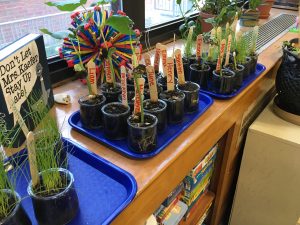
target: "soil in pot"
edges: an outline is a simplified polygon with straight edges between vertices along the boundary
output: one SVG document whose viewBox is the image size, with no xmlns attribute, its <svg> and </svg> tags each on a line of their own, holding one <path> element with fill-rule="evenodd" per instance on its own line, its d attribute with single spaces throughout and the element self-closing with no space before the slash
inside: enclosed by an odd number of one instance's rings
<svg viewBox="0 0 300 225">
<path fill-rule="evenodd" d="M 132 115 L 127 119 L 128 129 L 128 145 L 132 151 L 139 153 L 147 153 L 152 151 L 155 150 L 157 141 L 157 127 L 158 119 L 153 115 L 146 113 L 144 115 L 144 123 L 141 123 L 141 120 L 140 115 Z"/>
<path fill-rule="evenodd" d="M 167 114 L 168 122 L 172 124 L 182 122 L 184 115 L 184 103 L 185 95 L 182 91 L 176 90 L 172 91 L 165 91 L 160 94 L 160 99 L 161 99 L 167 103 Z"/>
<path fill-rule="evenodd" d="M 190 81 L 191 81 L 198 84 L 201 88 L 206 89 L 208 88 L 208 82 L 210 74 L 210 69 L 209 65 L 203 64 L 204 65 L 195 64 L 191 64 L 190 67 Z"/>
<path fill-rule="evenodd" d="M 102 127 L 102 120 L 101 109 L 104 104 L 105 104 L 106 100 L 106 98 L 102 95 L 88 95 L 81 97 L 78 101 L 78 102 L 80 106 L 80 116 L 81 122 L 84 127 L 88 129 L 96 129 Z"/>
<path fill-rule="evenodd" d="M 40 184 L 36 187 L 33 188 L 32 181 L 29 184 L 27 191 L 31 198 L 33 205 L 35 215 L 37 220 L 40 225 L 61 225 L 66 224 L 72 220 L 76 216 L 79 207 L 78 198 L 74 185 L 74 178 L 72 174 L 68 170 L 60 168 L 53 168 L 39 173 L 40 179 Z M 52 191 L 46 191 L 42 177 L 43 178 L 46 174 L 49 176 L 53 176 L 53 173 L 56 173 L 59 172 L 61 179 L 61 183 L 60 188 L 53 189 Z"/>
<path fill-rule="evenodd" d="M 114 88 L 113 84 L 107 83 L 103 83 L 101 86 L 101 90 L 103 95 L 104 95 L 106 99 L 106 103 L 115 102 L 119 101 L 118 100 L 118 95 L 122 92 L 121 89 L 121 85 L 118 83 L 117 82 Z"/>
<path fill-rule="evenodd" d="M 128 106 L 130 107 L 130 111 L 131 113 L 134 109 L 134 104 L 135 92 L 133 91 L 129 91 L 127 92 L 127 96 Z M 118 98 L 119 102 L 122 102 L 122 94 L 120 94 Z"/>
<path fill-rule="evenodd" d="M 9 214 L 5 216 L 0 214 L 0 224 L 3 225 L 30 225 L 32 224 L 29 218 L 21 204 L 21 199 L 19 195 L 11 190 L 5 189 L 1 190 L 0 189 L 1 195 L 3 195 L 7 196 L 7 201 L 11 207 L 8 210 Z"/>
<path fill-rule="evenodd" d="M 119 140 L 125 138 L 127 134 L 127 118 L 129 117 L 130 113 L 130 107 L 118 102 L 113 102 L 115 103 L 109 103 L 103 106 L 101 110 L 103 115 L 103 131 L 106 138 L 113 140 Z"/>
<path fill-rule="evenodd" d="M 229 64 L 224 68 L 227 69 L 228 69 L 234 72 L 235 74 L 235 88 L 238 89 L 242 86 L 243 80 L 244 69 L 245 69 L 243 65 L 237 64 L 237 68 L 235 70 L 234 65 L 234 64 L 231 63 Z"/>
<path fill-rule="evenodd" d="M 184 105 L 184 109 L 186 113 L 192 113 L 198 111 L 199 107 L 199 96 L 200 86 L 196 83 L 189 81 L 182 85 L 179 85 L 178 83 L 178 89 L 182 91 L 185 95 Z"/>
<path fill-rule="evenodd" d="M 167 77 L 165 76 L 163 77 L 161 77 L 157 79 L 158 86 L 160 85 L 163 91 L 167 90 Z M 175 87 L 178 81 L 178 79 L 176 78 L 174 78 L 175 83 Z"/>
<path fill-rule="evenodd" d="M 158 102 L 152 102 L 150 101 L 152 100 L 148 99 L 144 101 L 144 111 L 157 117 L 158 120 L 157 127 L 158 132 L 163 132 L 165 129 L 167 125 L 167 104 L 163 101 L 159 99 Z"/>
<path fill-rule="evenodd" d="M 222 76 L 221 76 L 219 71 L 214 70 L 213 72 L 212 83 L 212 89 L 215 93 L 222 94 L 228 94 L 232 93 L 235 89 L 235 74 L 233 71 L 225 69 L 222 69 Z"/>
</svg>

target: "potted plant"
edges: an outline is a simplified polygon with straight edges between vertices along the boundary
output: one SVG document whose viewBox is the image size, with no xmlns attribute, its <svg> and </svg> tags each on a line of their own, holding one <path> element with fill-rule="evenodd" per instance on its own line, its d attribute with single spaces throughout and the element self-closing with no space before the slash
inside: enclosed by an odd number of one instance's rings
<svg viewBox="0 0 300 225">
<path fill-rule="evenodd" d="M 224 68 L 233 71 L 235 74 L 235 85 L 236 89 L 238 89 L 242 86 L 244 73 L 245 67 L 242 65 L 237 63 L 236 57 L 236 53 L 234 51 L 233 53 L 233 63 L 230 63 L 224 66 Z"/>
<path fill-rule="evenodd" d="M 261 3 L 261 0 L 247 0 L 243 6 L 242 14 L 240 19 L 240 23 L 242 26 L 249 27 L 253 27 L 257 25 L 259 20 L 260 12 L 258 11 L 258 7 Z"/>
<path fill-rule="evenodd" d="M 32 224 L 23 207 L 21 203 L 22 200 L 18 193 L 15 190 L 15 180 L 16 176 L 15 172 L 16 170 L 10 172 L 10 176 L 8 176 L 4 159 L 5 159 L 5 154 L 3 148 L 3 144 L 7 147 L 11 146 L 14 138 L 10 137 L 12 133 L 6 129 L 6 124 L 4 116 L 3 117 L 1 113 L 0 118 L 0 150 L 1 148 L 0 157 L 0 224 L 5 225 L 30 225 Z"/>
<path fill-rule="evenodd" d="M 128 144 L 131 150 L 135 152 L 141 153 L 145 153 L 153 151 L 155 149 L 157 141 L 157 127 L 158 119 L 153 114 L 144 113 L 143 101 L 143 97 L 144 85 L 145 79 L 141 76 L 143 75 L 138 73 L 141 71 L 133 69 L 133 75 L 135 82 L 135 96 L 134 113 L 127 119 L 128 129 Z"/>
<path fill-rule="evenodd" d="M 148 99 L 144 100 L 143 105 L 144 111 L 157 117 L 158 122 L 157 123 L 157 128 L 158 132 L 163 132 L 165 129 L 167 125 L 167 104 L 163 101 L 157 98 L 160 92 L 159 92 L 156 84 L 156 80 L 154 67 L 150 65 L 151 66 L 147 66 L 147 72 L 149 87 L 150 99 Z"/>
<path fill-rule="evenodd" d="M 251 38 L 251 42 L 249 56 L 251 59 L 250 73 L 252 74 L 255 73 L 258 59 L 258 54 L 256 52 L 257 38 L 258 40 L 259 27 L 257 26 L 255 26 L 252 33 Z"/>
<path fill-rule="evenodd" d="M 245 80 L 250 75 L 251 71 L 251 58 L 247 56 L 248 54 L 248 50 L 247 43 L 246 39 L 244 35 L 240 30 L 236 35 L 235 42 L 236 60 L 237 64 L 240 64 L 244 66 L 244 70 L 243 79 Z"/>
<path fill-rule="evenodd" d="M 270 11 L 273 5 L 275 0 L 262 0 L 261 4 L 257 7 L 260 13 L 260 14 L 259 18 L 261 19 L 265 19 L 269 18 L 270 14 Z"/>
</svg>

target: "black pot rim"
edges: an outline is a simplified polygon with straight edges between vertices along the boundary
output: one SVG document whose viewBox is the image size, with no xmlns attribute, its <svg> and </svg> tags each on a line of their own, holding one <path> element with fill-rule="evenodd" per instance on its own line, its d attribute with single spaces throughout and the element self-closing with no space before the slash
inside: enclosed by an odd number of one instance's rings
<svg viewBox="0 0 300 225">
<path fill-rule="evenodd" d="M 127 124 L 131 127 L 137 129 L 145 130 L 151 128 L 155 127 L 157 125 L 158 121 L 157 117 L 149 113 L 144 113 L 144 116 L 151 117 L 153 120 L 154 118 L 154 123 L 148 126 L 143 127 L 139 127 L 133 126 L 131 122 L 130 123 L 130 119 L 135 115 L 130 115 L 127 119 Z"/>
<path fill-rule="evenodd" d="M 116 117 L 123 116 L 129 113 L 130 111 L 130 107 L 128 106 L 126 106 L 119 102 L 113 102 L 106 104 L 101 108 L 101 113 L 102 111 L 103 115 L 109 115 L 111 117 Z M 107 107 L 111 105 L 121 105 L 128 108 L 127 109 L 125 112 L 116 114 L 107 113 L 105 110 L 106 106 Z"/>
<path fill-rule="evenodd" d="M 35 198 L 33 199 L 50 200 L 56 199 L 63 195 L 71 188 L 74 183 L 74 177 L 72 173 L 68 170 L 63 168 L 52 168 L 43 171 L 38 174 L 41 178 L 41 174 L 43 173 L 55 171 L 58 171 L 65 174 L 69 178 L 69 182 L 66 188 L 62 191 L 52 196 L 40 196 L 34 193 L 32 185 L 32 179 L 30 182 L 28 186 L 27 191 L 30 197 Z"/>
<path fill-rule="evenodd" d="M 201 71 L 209 71 L 210 70 L 210 66 L 208 64 L 204 63 L 204 69 L 202 70 L 203 69 L 198 70 L 197 68 L 193 68 L 199 66 L 199 64 L 195 63 L 197 64 L 192 64 L 190 65 L 190 69 L 196 71 L 200 72 Z M 206 66 L 207 69 L 205 69 Z"/>
<path fill-rule="evenodd" d="M 191 91 L 185 90 L 180 89 L 180 86 L 182 85 L 177 84 L 177 87 L 180 91 L 188 93 L 191 93 L 200 91 L 200 87 L 197 83 L 190 81 L 186 81 L 184 85 L 189 84 L 187 83 L 194 85 L 195 89 Z"/>
<path fill-rule="evenodd" d="M 102 101 L 101 102 L 94 105 L 87 104 L 83 102 L 83 98 L 87 98 L 91 95 L 86 95 L 79 98 L 78 101 L 79 105 L 86 106 L 98 106 L 104 103 L 106 100 L 105 96 L 101 94 L 97 94 L 96 96 L 100 96 L 102 97 Z"/>
<path fill-rule="evenodd" d="M 245 66 L 241 64 L 237 64 L 237 70 L 236 71 L 240 72 L 244 70 L 245 68 Z M 231 70 L 232 72 L 231 68 L 226 66 L 225 68 L 224 66 L 224 69 Z M 240 66 L 240 70 L 239 68 Z M 233 72 L 235 72 L 234 70 Z"/>
<path fill-rule="evenodd" d="M 160 96 L 161 97 L 161 94 L 167 93 L 170 92 L 177 92 L 182 94 L 183 95 L 180 99 L 180 100 L 184 100 L 185 99 L 185 95 L 183 91 L 179 90 L 174 89 L 176 90 L 170 91 L 166 90 L 161 93 L 160 95 Z M 170 100 L 165 98 L 161 98 L 161 99 L 165 101 L 172 102 L 176 101 L 174 100 Z"/>
<path fill-rule="evenodd" d="M 20 205 L 21 201 L 21 198 L 19 194 L 15 191 L 8 189 L 1 189 L 0 192 L 4 192 L 10 194 L 12 196 L 16 197 L 17 200 L 14 208 L 7 217 L 1 220 L 0 223 L 1 224 L 5 223 L 8 220 L 15 215 L 19 208 L 21 204 Z"/>
<path fill-rule="evenodd" d="M 166 109 L 167 107 L 167 106 L 166 102 L 160 99 L 158 99 L 158 102 L 162 103 L 164 106 L 165 107 L 158 109 L 160 110 L 154 110 L 156 111 L 145 109 L 144 107 L 144 110 L 150 113 L 153 112 L 160 112 Z M 144 104 L 146 102 L 151 102 L 151 99 L 148 99 L 144 100 Z"/>
<path fill-rule="evenodd" d="M 114 92 L 106 92 L 106 91 L 102 89 L 104 85 L 108 84 L 110 83 L 105 82 L 107 83 L 102 83 L 100 87 L 101 91 L 104 93 L 116 93 Z M 121 91 L 121 84 L 117 82 L 114 84 L 116 84 L 116 88 L 120 89 L 118 91 L 118 92 Z"/>
</svg>

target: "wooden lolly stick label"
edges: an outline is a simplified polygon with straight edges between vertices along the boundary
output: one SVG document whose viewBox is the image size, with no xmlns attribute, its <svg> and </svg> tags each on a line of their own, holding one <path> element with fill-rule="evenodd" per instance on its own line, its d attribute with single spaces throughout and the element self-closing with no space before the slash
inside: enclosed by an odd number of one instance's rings
<svg viewBox="0 0 300 225">
<path fill-rule="evenodd" d="M 211 31 L 211 35 L 210 35 L 212 39 L 214 39 L 216 34 L 216 29 L 214 27 Z"/>
<path fill-rule="evenodd" d="M 135 93 L 134 110 L 134 114 L 140 113 L 141 111 L 141 104 L 143 101 L 144 87 L 145 79 L 143 78 L 137 78 L 138 86 L 136 83 L 135 86 Z M 140 99 L 140 97 L 138 89 L 140 90 L 141 98 L 143 99 Z"/>
<path fill-rule="evenodd" d="M 176 67 L 178 79 L 179 84 L 183 85 L 184 83 L 185 85 L 184 67 L 183 66 L 181 50 L 180 49 L 176 49 L 175 52 L 175 57 Z"/>
<path fill-rule="evenodd" d="M 138 59 L 136 54 L 133 54 L 132 57 L 132 64 L 133 68 L 136 68 L 138 65 Z"/>
<path fill-rule="evenodd" d="M 230 33 L 229 32 L 229 26 L 230 28 L 229 23 L 228 21 L 226 24 L 226 34 Z"/>
<path fill-rule="evenodd" d="M 147 53 L 145 53 L 144 56 L 145 65 L 148 66 L 152 65 L 151 64 L 151 58 L 149 54 Z"/>
<path fill-rule="evenodd" d="M 135 48 L 135 52 L 137 59 L 137 64 L 140 64 L 141 56 L 141 49 L 138 47 Z"/>
<path fill-rule="evenodd" d="M 104 62 L 105 68 L 106 82 L 109 83 L 113 83 L 112 74 L 112 73 L 109 60 L 107 59 L 106 58 Z"/>
<path fill-rule="evenodd" d="M 147 76 L 149 85 L 150 94 L 150 98 L 151 102 L 158 102 L 158 94 L 156 80 L 155 71 L 153 66 L 149 65 L 146 68 L 147 72 Z"/>
<path fill-rule="evenodd" d="M 194 26 L 191 26 L 189 29 L 189 31 L 187 39 L 190 40 L 192 39 L 193 32 L 194 30 Z"/>
<path fill-rule="evenodd" d="M 229 64 L 230 54 L 232 40 L 232 36 L 231 33 L 228 37 L 227 48 L 225 62 L 225 66 L 227 66 Z"/>
<path fill-rule="evenodd" d="M 210 43 L 209 45 L 208 54 L 208 58 L 211 58 L 213 54 L 213 47 Z"/>
<path fill-rule="evenodd" d="M 232 31 L 235 33 L 236 31 L 236 29 L 238 21 L 238 12 L 236 12 L 234 20 L 231 26 Z"/>
<path fill-rule="evenodd" d="M 155 50 L 154 63 L 154 68 L 156 73 L 159 72 L 160 56 L 161 52 L 160 54 L 160 45 L 162 44 L 158 43 L 157 42 Z"/>
<path fill-rule="evenodd" d="M 226 40 L 224 38 L 221 42 L 220 48 L 220 52 L 217 63 L 216 70 L 216 71 L 220 71 L 221 70 L 221 66 L 225 51 L 226 44 Z"/>
<path fill-rule="evenodd" d="M 217 29 L 217 38 L 221 43 L 222 37 L 222 29 L 223 28 L 219 27 Z"/>
<path fill-rule="evenodd" d="M 200 34 L 197 36 L 196 47 L 196 55 L 197 59 L 200 59 L 202 56 L 202 50 L 203 42 L 203 38 L 202 34 Z"/>
<path fill-rule="evenodd" d="M 32 180 L 32 186 L 35 187 L 39 184 L 39 178 L 37 165 L 36 152 L 34 140 L 34 137 L 33 132 L 29 132 L 26 137 L 27 142 L 28 156 L 30 168 L 30 172 Z"/>
<path fill-rule="evenodd" d="M 92 95 L 96 95 L 97 93 L 97 82 L 96 71 L 96 67 L 95 63 L 91 60 L 87 63 L 88 75 L 88 79 L 90 83 L 91 89 L 91 93 Z"/>
<path fill-rule="evenodd" d="M 165 45 L 161 45 L 160 47 L 161 51 L 161 57 L 162 59 L 163 71 L 165 77 L 167 73 L 167 67 L 166 69 L 167 65 L 167 47 Z"/>
<path fill-rule="evenodd" d="M 173 91 L 175 89 L 174 74 L 174 59 L 171 57 L 167 57 L 167 64 L 166 68 L 167 72 L 167 90 L 169 91 Z"/>
<path fill-rule="evenodd" d="M 121 66 L 120 68 L 121 74 L 121 85 L 122 95 L 121 93 L 122 99 L 122 104 L 126 106 L 128 106 L 127 93 L 127 83 L 126 70 L 125 66 Z"/>
</svg>

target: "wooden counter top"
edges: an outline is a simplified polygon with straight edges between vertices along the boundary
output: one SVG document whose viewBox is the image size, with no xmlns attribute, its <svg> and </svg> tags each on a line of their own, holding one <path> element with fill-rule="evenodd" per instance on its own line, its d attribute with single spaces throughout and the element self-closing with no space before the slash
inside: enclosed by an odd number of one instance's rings
<svg viewBox="0 0 300 225">
<path fill-rule="evenodd" d="M 90 139 L 71 129 L 67 121 L 72 112 L 79 110 L 77 101 L 79 97 L 87 94 L 87 88 L 82 85 L 79 81 L 70 82 L 53 90 L 55 94 L 61 93 L 70 94 L 73 103 L 67 106 L 55 104 L 55 109 L 59 123 L 62 127 L 63 136 L 71 139 L 88 149 L 131 173 L 136 179 L 138 186 L 138 191 L 136 196 L 132 203 L 117 217 L 113 224 L 143 224 L 151 213 L 157 208 L 164 199 L 217 141 L 241 120 L 244 112 L 251 103 L 255 101 L 259 96 L 273 93 L 274 89 L 273 68 L 282 55 L 281 48 L 282 41 L 294 38 L 297 34 L 289 33 L 259 55 L 259 62 L 266 66 L 266 71 L 241 93 L 236 97 L 226 101 L 216 100 L 212 106 L 192 125 L 158 155 L 151 159 L 143 160 L 135 160 L 127 158 L 112 150 Z M 222 171 L 227 171 L 226 165 L 222 166 Z M 225 159 L 230 154 L 225 153 Z M 180 40 L 177 45 L 181 45 Z"/>
</svg>

